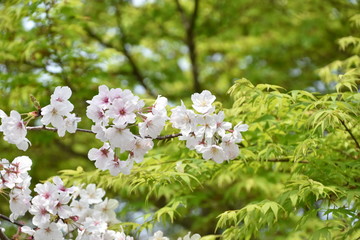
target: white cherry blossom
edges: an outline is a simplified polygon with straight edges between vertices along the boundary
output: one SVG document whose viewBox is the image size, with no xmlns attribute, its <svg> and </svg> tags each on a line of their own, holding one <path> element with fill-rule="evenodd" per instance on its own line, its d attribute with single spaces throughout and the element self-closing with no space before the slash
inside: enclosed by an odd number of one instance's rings
<svg viewBox="0 0 360 240">
<path fill-rule="evenodd" d="M 191 96 L 191 99 L 193 103 L 193 108 L 198 112 L 204 114 L 213 112 L 215 108 L 212 105 L 212 104 L 215 100 L 217 98 L 208 91 L 209 90 L 205 90 L 200 93 L 196 93 Z"/>
<path fill-rule="evenodd" d="M 37 230 L 35 232 L 33 236 L 34 238 L 34 240 L 45 240 L 43 239 L 50 240 L 60 240 L 64 239 L 62 232 L 59 230 L 56 224 L 56 223 L 51 222 L 53 223 L 49 223 L 45 224 L 42 226 Z"/>
<path fill-rule="evenodd" d="M 25 151 L 26 151 L 28 147 L 30 144 L 29 140 L 26 138 L 27 132 L 26 127 L 22 119 L 21 120 L 21 116 L 17 111 L 13 110 L 12 110 L 9 117 L 2 111 L 0 115 L 2 119 L 2 123 L 0 127 L 0 129 L 4 134 L 4 140 L 12 144 L 16 145 L 18 149 Z"/>
<path fill-rule="evenodd" d="M 148 136 L 149 136 L 154 139 L 160 134 L 165 125 L 165 120 L 162 116 L 158 115 L 148 114 L 147 113 L 145 121 L 138 124 L 139 126 L 139 131 L 140 135 L 144 138 Z"/>
<path fill-rule="evenodd" d="M 50 103 L 51 101 L 51 105 L 56 105 L 54 104 L 60 103 L 64 105 L 66 109 L 70 112 L 73 111 L 74 107 L 74 105 L 69 101 L 68 101 L 72 94 L 72 92 L 70 88 L 66 86 L 62 87 L 59 86 L 55 88 L 54 92 L 51 96 Z"/>
<path fill-rule="evenodd" d="M 136 105 L 135 105 L 130 101 L 120 98 L 114 100 L 112 105 L 109 108 L 109 112 L 108 110 L 109 117 L 114 119 L 113 123 L 117 125 L 126 125 L 130 123 L 134 123 L 136 118 L 136 114 L 134 112 L 136 109 Z"/>
<path fill-rule="evenodd" d="M 107 166 L 109 163 L 114 157 L 114 153 L 113 149 L 111 149 L 109 144 L 108 143 L 104 143 L 104 145 L 100 148 L 99 149 L 93 148 L 88 152 L 88 158 L 93 161 L 95 161 L 95 165 L 98 169 L 105 170 L 107 169 Z"/>
</svg>

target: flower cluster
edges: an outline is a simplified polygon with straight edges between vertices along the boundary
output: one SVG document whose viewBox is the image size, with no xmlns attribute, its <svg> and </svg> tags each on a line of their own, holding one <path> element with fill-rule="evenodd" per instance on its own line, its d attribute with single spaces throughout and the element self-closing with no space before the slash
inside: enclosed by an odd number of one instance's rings
<svg viewBox="0 0 360 240">
<path fill-rule="evenodd" d="M 161 231 L 156 231 L 158 232 L 155 232 L 153 236 L 148 239 L 151 240 L 169 240 L 169 238 L 163 235 L 165 234 Z M 198 240 L 202 237 L 198 234 L 195 234 L 191 236 L 191 232 L 189 232 L 182 238 L 180 237 L 176 240 Z"/>
<path fill-rule="evenodd" d="M 145 104 L 138 96 L 133 95 L 130 90 L 123 90 L 119 88 L 111 89 L 103 85 L 99 87 L 99 93 L 88 101 L 89 105 L 86 112 L 87 117 L 91 119 L 94 123 L 92 130 L 96 135 L 97 138 L 105 143 L 100 149 L 92 148 L 88 154 L 89 159 L 95 161 L 96 167 L 102 170 L 109 170 L 112 175 L 116 175 L 120 173 L 129 174 L 134 162 L 138 163 L 142 161 L 144 156 L 149 150 L 153 148 L 153 139 L 158 136 L 164 127 L 167 116 L 166 108 L 167 104 L 167 99 L 159 96 L 152 107 L 144 108 Z M 139 120 L 138 126 L 140 135 L 136 135 L 129 129 L 135 125 L 138 118 Z M 121 153 L 127 152 L 127 159 L 121 160 L 116 153 L 117 151 Z"/>
<path fill-rule="evenodd" d="M 68 86 L 62 87 L 57 86 L 55 89 L 54 93 L 51 95 L 50 104 L 46 106 L 41 109 L 41 115 L 43 116 L 41 120 L 42 124 L 46 125 L 50 124 L 56 128 L 57 128 L 57 132 L 60 137 L 64 137 L 66 130 L 70 133 L 75 133 L 77 128 L 77 124 L 81 119 L 72 113 L 74 106 L 68 99 L 71 97 L 72 93 L 71 89 Z"/>
<path fill-rule="evenodd" d="M 95 184 L 91 184 L 84 188 L 76 187 L 66 188 L 62 180 L 58 177 L 53 177 L 53 183 L 47 182 L 35 186 L 36 197 L 31 196 L 30 184 L 31 178 L 28 173 L 31 168 L 32 162 L 30 158 L 26 156 L 16 157 L 11 163 L 5 159 L 0 160 L 0 191 L 9 189 L 11 215 L 9 220 L 14 221 L 28 212 L 33 215 L 32 222 L 37 228 L 31 228 L 27 226 L 22 227 L 22 232 L 33 236 L 34 240 L 43 239 L 52 239 L 56 240 L 64 239 L 64 236 L 70 236 L 77 240 L 100 239 L 121 239 L 132 240 L 122 232 L 116 232 L 108 229 L 108 226 L 118 222 L 115 211 L 119 202 L 113 199 L 103 198 L 105 194 L 104 190 L 100 188 L 96 188 Z"/>
<path fill-rule="evenodd" d="M 64 239 L 64 236 L 71 237 L 76 240 L 101 239 L 106 239 L 110 240 L 117 239 L 126 239 L 130 240 L 133 238 L 127 236 L 122 232 L 116 232 L 108 229 L 108 226 L 117 222 L 115 210 L 118 205 L 118 200 L 103 198 L 106 192 L 100 188 L 96 188 L 95 184 L 89 184 L 85 189 L 77 187 L 66 188 L 59 177 L 53 177 L 53 183 L 47 182 L 43 184 L 37 184 L 34 190 L 38 194 L 32 199 L 29 211 L 33 216 L 32 223 L 36 226 L 36 230 L 29 227 L 22 227 L 22 231 L 33 236 L 35 240 L 40 239 Z"/>
<path fill-rule="evenodd" d="M 78 123 L 81 119 L 71 112 L 73 111 L 74 107 L 72 103 L 68 100 L 72 93 L 70 87 L 56 87 L 54 92 L 51 96 L 50 104 L 44 107 L 40 110 L 42 117 L 41 121 L 45 126 L 52 124 L 57 130 L 58 136 L 63 137 L 66 131 L 71 133 L 75 133 Z M 16 145 L 18 149 L 26 151 L 31 143 L 26 137 L 27 133 L 27 129 L 26 127 L 29 121 L 39 116 L 40 113 L 34 112 L 26 113 L 27 117 L 23 120 L 20 113 L 14 110 L 10 111 L 10 116 L 8 116 L 0 109 L 0 116 L 2 124 L 0 126 L 0 132 L 3 132 L 5 141 Z"/>
<path fill-rule="evenodd" d="M 30 145 L 30 142 L 26 137 L 27 134 L 26 125 L 22 119 L 20 114 L 17 111 L 13 110 L 10 112 L 10 116 L 7 116 L 1 109 L 0 111 L 0 118 L 2 119 L 2 123 L 0 126 L 0 132 L 3 132 L 4 136 L 4 140 L 12 144 L 16 145 L 18 149 L 25 151 L 27 150 L 29 145 Z"/>
<path fill-rule="evenodd" d="M 6 189 L 10 189 L 9 195 L 10 199 L 10 209 L 12 213 L 9 218 L 13 221 L 20 216 L 25 214 L 28 210 L 31 204 L 30 202 L 31 198 L 31 192 L 29 189 L 31 178 L 28 173 L 31 168 L 32 162 L 30 158 L 26 156 L 21 156 L 15 158 L 11 163 L 6 159 L 2 159 L 0 162 L 0 192 Z"/>
<path fill-rule="evenodd" d="M 217 163 L 221 163 L 226 160 L 230 160 L 236 158 L 240 152 L 237 144 L 243 140 L 241 133 L 248 130 L 248 125 L 239 123 L 232 129 L 232 123 L 224 121 L 224 112 L 222 111 L 214 114 L 215 108 L 212 103 L 215 101 L 216 97 L 206 90 L 201 93 L 196 93 L 191 96 L 191 99 L 193 103 L 192 107 L 196 112 L 186 108 L 182 101 L 181 105 L 172 109 L 172 114 L 170 120 L 173 127 L 179 129 L 182 135 L 179 139 L 186 141 L 186 145 L 189 149 L 196 150 L 199 154 L 200 152 L 205 160 L 211 159 Z"/>
<path fill-rule="evenodd" d="M 105 190 L 95 187 L 95 184 L 89 184 L 84 188 L 75 186 L 67 188 L 59 177 L 55 176 L 51 182 L 46 182 L 42 184 L 37 184 L 33 190 L 37 193 L 33 198 L 29 189 L 31 177 L 27 174 L 31 168 L 32 162 L 30 158 L 26 156 L 16 157 L 11 163 L 5 159 L 0 160 L 0 190 L 10 189 L 10 207 L 11 213 L 10 220 L 14 221 L 28 212 L 32 215 L 32 222 L 35 227 L 21 226 L 21 232 L 32 236 L 32 239 L 37 240 L 45 239 L 50 240 L 61 240 L 65 239 L 86 240 L 133 240 L 133 237 L 127 235 L 122 231 L 118 232 L 108 229 L 110 225 L 118 223 L 115 210 L 118 206 L 118 200 L 105 198 Z M 167 237 L 163 237 L 163 233 L 158 230 L 150 240 L 159 239 L 168 239 Z M 200 235 L 196 234 L 191 237 L 191 240 L 196 240 L 200 238 Z M 190 232 L 183 239 L 190 240 Z"/>
<path fill-rule="evenodd" d="M 211 159 L 218 163 L 236 158 L 240 152 L 237 144 L 243 140 L 241 133 L 248 130 L 248 125 L 240 123 L 233 128 L 231 123 L 224 121 L 225 116 L 223 111 L 215 112 L 214 102 L 216 97 L 206 90 L 200 93 L 196 93 L 191 96 L 193 110 L 186 108 L 183 102 L 172 110 L 171 118 L 168 117 L 166 108 L 168 101 L 165 97 L 159 96 L 151 107 L 145 107 L 144 101 L 130 91 L 117 88 L 110 89 L 104 85 L 100 85 L 98 94 L 88 101 L 88 106 L 86 112 L 87 117 L 93 121 L 91 132 L 96 133 L 95 137 L 104 142 L 102 147 L 89 149 L 88 158 L 95 162 L 95 166 L 102 170 L 109 170 L 111 175 L 129 174 L 134 164 L 142 162 L 145 154 L 154 147 L 153 140 L 159 136 L 165 125 L 166 121 L 170 119 L 172 126 L 181 132 L 180 140 L 185 140 L 188 148 L 201 154 L 205 160 Z M 74 106 L 69 100 L 72 93 L 70 87 L 56 87 L 54 92 L 51 96 L 50 104 L 42 108 L 38 115 L 27 114 L 30 120 L 42 114 L 41 122 L 46 126 L 50 124 L 56 128 L 59 136 L 64 136 L 66 131 L 72 133 L 76 132 L 79 119 L 73 112 Z M 31 142 L 26 138 L 27 130 L 26 126 L 28 122 L 23 120 L 18 112 L 12 110 L 9 117 L 0 109 L 0 117 L 2 121 L 0 129 L 4 134 L 4 139 L 10 143 L 15 144 L 19 149 L 26 150 Z"/>
</svg>

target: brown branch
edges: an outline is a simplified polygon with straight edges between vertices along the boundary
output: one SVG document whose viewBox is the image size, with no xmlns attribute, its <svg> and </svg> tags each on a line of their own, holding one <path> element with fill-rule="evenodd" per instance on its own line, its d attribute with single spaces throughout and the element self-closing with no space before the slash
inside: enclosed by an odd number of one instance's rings
<svg viewBox="0 0 360 240">
<path fill-rule="evenodd" d="M 43 126 L 29 126 L 31 127 L 26 127 L 27 130 L 32 131 L 40 131 L 42 130 L 55 132 L 58 130 L 55 128 Z M 176 133 L 178 134 L 174 134 L 159 136 L 154 139 L 158 140 L 163 140 L 175 138 L 183 135 L 180 133 Z M 93 131 L 86 129 L 77 128 L 76 131 L 77 132 L 82 132 L 95 134 Z M 150 137 L 144 137 L 147 138 L 152 138 Z"/>
<path fill-rule="evenodd" d="M 306 164 L 310 162 L 308 160 L 294 161 L 293 161 L 289 158 L 282 158 L 280 159 L 268 159 L 263 161 L 268 162 L 284 162 L 299 163 L 304 163 Z"/>
<path fill-rule="evenodd" d="M 9 217 L 6 216 L 2 214 L 0 214 L 0 219 L 1 219 L 16 225 L 20 227 L 26 226 L 25 225 L 20 223 L 16 221 L 12 222 Z"/>
<path fill-rule="evenodd" d="M 3 240 L 10 240 L 4 233 L 0 228 L 0 239 Z"/>
<path fill-rule="evenodd" d="M 120 15 L 118 8 L 116 8 L 117 18 L 117 24 L 120 31 L 121 31 L 120 36 L 120 47 L 115 45 L 110 42 L 107 42 L 100 37 L 100 36 L 96 34 L 87 26 L 84 27 L 84 30 L 87 32 L 88 36 L 94 39 L 99 42 L 103 46 L 108 48 L 112 48 L 124 54 L 124 55 L 127 59 L 130 65 L 132 70 L 132 74 L 134 75 L 136 79 L 145 89 L 147 93 L 153 97 L 157 97 L 157 94 L 154 93 L 150 87 L 146 84 L 144 80 L 145 78 L 130 52 L 126 46 L 127 42 L 127 36 L 125 35 L 123 27 L 121 26 Z"/>
<path fill-rule="evenodd" d="M 340 121 L 346 130 L 350 135 L 351 137 L 354 141 L 356 145 L 357 149 L 359 149 L 360 151 L 360 145 L 356 138 L 355 137 L 350 129 L 348 128 L 343 120 L 340 120 Z"/>
<path fill-rule="evenodd" d="M 32 131 L 40 131 L 42 130 L 56 132 L 57 130 L 57 128 L 48 127 L 44 126 L 32 126 L 30 127 L 26 127 L 27 130 Z M 79 132 L 93 133 L 92 131 L 87 129 L 83 129 L 77 128 L 76 131 Z"/>
<path fill-rule="evenodd" d="M 120 32 L 120 39 L 121 49 L 123 53 L 127 59 L 132 68 L 133 73 L 140 84 L 144 87 L 148 94 L 154 97 L 156 97 L 157 96 L 144 81 L 145 77 L 143 75 L 134 59 L 126 46 L 127 42 L 128 44 L 127 37 L 127 36 L 122 25 L 121 20 L 121 13 L 118 6 L 117 8 L 116 6 L 116 18 L 117 26 Z"/>
<path fill-rule="evenodd" d="M 184 10 L 179 1 L 180 0 L 175 0 L 178 12 L 180 13 L 186 36 L 184 41 L 187 46 L 189 51 L 189 55 L 191 63 L 191 68 L 193 80 L 193 86 L 194 92 L 200 92 L 201 88 L 199 80 L 199 67 L 197 61 L 197 54 L 195 38 L 196 37 L 195 30 L 196 24 L 196 20 L 198 15 L 199 7 L 199 0 L 194 0 L 194 6 L 192 14 L 188 18 Z"/>
</svg>

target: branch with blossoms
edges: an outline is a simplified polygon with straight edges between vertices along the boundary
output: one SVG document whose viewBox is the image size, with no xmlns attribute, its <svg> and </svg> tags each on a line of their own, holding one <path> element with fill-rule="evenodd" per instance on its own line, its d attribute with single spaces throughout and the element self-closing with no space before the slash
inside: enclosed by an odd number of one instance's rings
<svg viewBox="0 0 360 240">
<path fill-rule="evenodd" d="M 28 131 L 37 131 L 42 130 L 56 132 L 61 138 L 67 133 L 83 132 L 95 134 L 96 138 L 103 142 L 103 146 L 99 149 L 93 148 L 88 151 L 88 158 L 93 161 L 98 169 L 109 170 L 111 175 L 130 174 L 134 164 L 142 162 L 146 153 L 154 147 L 153 140 L 163 140 L 177 137 L 181 140 L 186 141 L 186 147 L 201 154 L 205 160 L 212 160 L 218 164 L 236 158 L 239 154 L 238 144 L 243 140 L 241 133 L 248 130 L 248 125 L 239 123 L 232 130 L 232 123 L 224 121 L 225 116 L 223 111 L 215 112 L 214 102 L 216 97 L 206 90 L 200 93 L 196 93 L 191 96 L 193 110 L 186 108 L 183 102 L 178 106 L 172 109 L 170 118 L 167 111 L 168 101 L 164 96 L 158 96 L 153 105 L 146 107 L 144 101 L 130 91 L 117 88 L 110 89 L 103 84 L 99 89 L 99 93 L 89 100 L 86 115 L 93 123 L 91 129 L 83 129 L 76 126 L 82 120 L 73 113 L 74 106 L 69 100 L 72 94 L 70 87 L 56 87 L 50 98 L 50 104 L 42 108 L 36 99 L 32 99 L 37 110 L 29 113 L 22 120 L 22 115 L 13 109 L 8 117 L 1 109 L 0 114 L 2 121 L 0 129 L 4 134 L 4 140 L 15 145 L 20 149 L 26 151 L 31 143 L 26 137 Z M 172 123 L 173 127 L 181 132 L 168 135 L 160 135 L 168 120 Z M 42 126 L 28 126 L 30 121 L 40 117 Z M 127 159 L 120 159 L 119 154 L 124 152 L 128 155 Z M 138 129 L 136 133 L 132 132 L 135 125 Z"/>
<path fill-rule="evenodd" d="M 0 189 L 8 191 L 10 198 L 9 202 L 11 213 L 10 218 L 0 214 L 0 219 L 13 223 L 19 227 L 17 237 L 24 236 L 30 236 L 33 240 L 50 239 L 54 240 L 71 239 L 81 240 L 92 239 L 116 239 L 133 240 L 133 237 L 126 235 L 123 230 L 115 231 L 109 229 L 110 226 L 120 222 L 116 217 L 115 209 L 119 206 L 118 200 L 105 198 L 105 191 L 94 184 L 90 184 L 86 186 L 78 186 L 66 187 L 60 177 L 56 176 L 52 179 L 52 183 L 48 181 L 42 184 L 38 183 L 34 188 L 35 196 L 31 196 L 30 184 L 31 178 L 28 173 L 32 165 L 32 160 L 26 156 L 16 157 L 12 162 L 5 159 L 0 160 Z M 24 216 L 27 212 L 31 214 L 33 227 L 22 224 L 15 221 L 20 217 Z M 164 239 L 162 232 L 156 232 L 150 239 L 157 239 L 156 237 L 161 235 Z M 8 239 L 0 228 L 0 239 Z M 195 239 L 199 239 L 201 235 L 195 234 Z"/>
<path fill-rule="evenodd" d="M 39 131 L 43 130 L 47 131 L 56 132 L 59 130 L 57 128 L 47 127 L 43 125 L 44 126 L 28 126 L 25 128 L 29 131 Z M 160 140 L 164 140 L 178 137 L 183 135 L 180 133 L 176 133 L 178 134 L 172 134 L 160 136 L 158 136 L 155 138 L 153 139 Z M 95 134 L 96 133 L 91 130 L 87 129 L 76 128 L 75 132 L 82 132 Z M 148 136 L 147 136 L 144 138 L 152 138 Z M 140 136 L 138 135 L 137 135 L 138 137 Z"/>
</svg>

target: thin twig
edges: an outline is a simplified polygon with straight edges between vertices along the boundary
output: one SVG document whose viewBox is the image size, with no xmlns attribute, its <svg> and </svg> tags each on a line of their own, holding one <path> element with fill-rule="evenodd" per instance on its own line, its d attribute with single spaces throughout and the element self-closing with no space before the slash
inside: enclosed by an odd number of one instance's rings
<svg viewBox="0 0 360 240">
<path fill-rule="evenodd" d="M 284 158 L 282 159 L 267 159 L 263 161 L 266 162 L 284 162 L 299 163 L 304 163 L 306 164 L 310 162 L 308 160 L 294 161 L 293 161 L 289 158 Z"/>
<path fill-rule="evenodd" d="M 350 129 L 348 128 L 343 120 L 340 120 L 340 121 L 346 130 L 350 135 L 351 137 L 354 141 L 356 145 L 357 149 L 359 149 L 360 151 L 360 145 L 356 138 L 355 137 Z"/>
<path fill-rule="evenodd" d="M 0 214 L 0 219 L 1 219 L 16 225 L 20 227 L 26 226 L 25 225 L 15 221 L 13 223 L 10 219 L 10 218 L 2 214 Z"/>
<path fill-rule="evenodd" d="M 29 127 L 30 126 L 26 127 L 27 130 L 32 131 L 40 131 L 42 130 L 56 132 L 57 130 L 57 128 L 48 127 L 44 126 L 31 126 Z M 76 131 L 79 132 L 93 133 L 95 132 L 91 132 L 93 131 L 87 129 L 83 129 L 77 128 Z"/>
<path fill-rule="evenodd" d="M 30 131 L 43 131 L 41 130 L 56 132 L 57 130 L 57 128 L 48 127 L 44 126 L 29 126 L 25 128 Z M 180 133 L 176 133 L 178 134 L 174 134 L 159 136 L 154 139 L 158 140 L 164 140 L 178 137 L 183 135 Z M 82 132 L 95 134 L 93 131 L 86 129 L 77 128 L 76 131 L 77 132 Z M 147 138 L 152 138 L 150 137 L 144 137 Z"/>
<path fill-rule="evenodd" d="M 123 27 L 121 27 L 120 17 L 120 13 L 118 9 L 116 7 L 117 11 L 116 10 L 117 17 L 117 23 L 118 27 L 120 30 L 120 47 L 110 42 L 108 42 L 104 40 L 91 29 L 87 26 L 83 29 L 87 32 L 88 36 L 98 41 L 103 46 L 108 48 L 112 48 L 118 51 L 123 53 L 127 59 L 131 67 L 132 71 L 132 73 L 135 77 L 138 82 L 144 87 L 148 94 L 152 96 L 153 97 L 157 97 L 157 94 L 154 93 L 152 89 L 148 86 L 144 80 L 145 78 L 142 73 L 140 69 L 126 46 L 127 40 L 127 36 L 125 35 Z"/>
<path fill-rule="evenodd" d="M 120 38 L 120 42 L 123 54 L 124 54 L 128 61 L 132 69 L 133 73 L 140 84 L 144 87 L 148 94 L 154 97 L 158 96 L 152 91 L 152 90 L 145 82 L 144 80 L 145 78 L 140 70 L 138 66 L 127 47 L 126 46 L 128 42 L 126 33 L 123 26 L 122 27 L 121 18 L 121 13 L 119 8 L 117 5 L 116 10 L 116 20 L 117 26 L 120 32 L 119 36 Z"/>
</svg>

